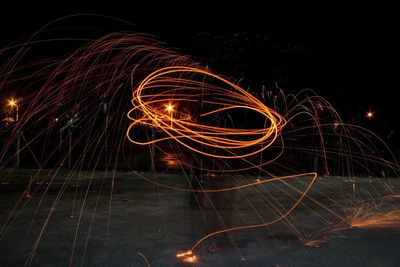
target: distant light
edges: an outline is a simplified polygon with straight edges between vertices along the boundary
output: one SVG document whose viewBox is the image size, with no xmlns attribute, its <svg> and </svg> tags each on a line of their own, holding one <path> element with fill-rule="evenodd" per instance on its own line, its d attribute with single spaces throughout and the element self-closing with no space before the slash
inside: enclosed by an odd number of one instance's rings
<svg viewBox="0 0 400 267">
<path fill-rule="evenodd" d="M 366 113 L 366 117 L 370 119 L 374 117 L 374 113 L 370 111 Z"/>
<path fill-rule="evenodd" d="M 17 105 L 17 101 L 13 99 L 9 99 L 11 100 L 8 100 L 8 105 L 12 107 L 16 107 Z"/>
</svg>

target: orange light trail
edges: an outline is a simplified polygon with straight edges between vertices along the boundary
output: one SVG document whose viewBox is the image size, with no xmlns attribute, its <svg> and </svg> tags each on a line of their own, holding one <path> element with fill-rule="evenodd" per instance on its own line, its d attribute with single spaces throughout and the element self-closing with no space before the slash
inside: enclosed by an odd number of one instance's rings
<svg viewBox="0 0 400 267">
<path fill-rule="evenodd" d="M 209 71 L 196 68 L 179 66 L 161 68 L 147 76 L 133 92 L 132 103 L 134 107 L 128 112 L 128 118 L 134 122 L 128 128 L 127 137 L 133 144 L 147 145 L 162 141 L 173 140 L 192 151 L 208 157 L 218 158 L 226 160 L 233 159 L 243 159 L 258 154 L 267 149 L 276 141 L 286 123 L 285 119 L 279 114 L 265 105 L 245 90 L 229 81 Z M 276 218 L 261 224 L 239 226 L 225 229 L 211 233 L 198 240 L 190 250 L 176 255 L 184 261 L 194 263 L 199 259 L 192 253 L 200 243 L 213 236 L 239 230 L 259 228 L 268 226 L 284 219 L 300 204 L 315 182 L 317 177 L 316 173 L 302 174 L 272 178 L 232 187 L 217 189 L 184 189 L 157 183 L 160 186 L 181 191 L 201 192 L 206 193 L 223 192 L 242 189 L 267 183 L 296 178 L 303 176 L 312 176 L 311 181 L 292 206 Z M 198 120 L 227 111 L 237 110 L 254 112 L 261 115 L 267 123 L 263 123 L 263 127 L 258 129 L 234 128 L 215 126 L 193 120 L 187 120 L 188 116 L 179 116 L 179 107 L 190 106 L 189 113 L 198 106 L 208 105 L 208 111 L 201 110 L 199 114 L 195 114 Z M 155 128 L 164 133 L 164 137 L 147 141 L 138 141 L 131 137 L 132 129 L 139 125 Z M 211 84 L 200 83 L 195 80 L 195 75 L 204 76 L 222 83 L 222 87 Z M 173 110 L 177 115 L 172 125 L 172 114 Z M 242 152 L 249 148 L 254 148 L 249 152 Z M 176 103 L 175 107 L 170 103 Z M 204 95 L 208 97 L 203 100 Z"/>
<path fill-rule="evenodd" d="M 286 123 L 285 119 L 275 111 L 267 107 L 260 101 L 245 90 L 229 81 L 209 71 L 196 68 L 179 66 L 166 67 L 154 72 L 144 79 L 134 91 L 132 102 L 134 108 L 129 111 L 128 116 L 133 122 L 129 127 L 127 137 L 132 143 L 140 145 L 147 145 L 157 142 L 168 140 L 173 140 L 194 152 L 210 157 L 226 159 L 245 158 L 259 153 L 267 149 L 275 142 Z M 173 107 L 170 103 L 177 103 L 181 106 L 198 104 L 201 95 L 207 95 L 209 100 L 203 102 L 212 107 L 210 111 L 198 114 L 198 119 L 204 118 L 226 111 L 237 110 L 252 111 L 261 115 L 270 123 L 269 127 L 257 129 L 245 129 L 225 128 L 203 124 L 188 119 L 183 116 L 177 116 L 173 119 L 174 123 L 172 125 L 172 116 L 163 112 L 162 107 L 166 105 L 166 111 L 172 114 Z M 135 140 L 130 134 L 133 128 L 138 125 L 157 128 L 167 136 L 158 139 L 142 142 Z M 204 85 L 185 76 L 202 75 L 215 79 L 231 89 L 230 90 L 210 85 Z M 247 148 L 253 148 L 258 147 L 250 152 L 241 154 L 235 152 Z M 237 136 L 254 138 L 248 140 L 240 140 Z M 219 149 L 208 153 L 207 148 Z M 141 117 L 135 118 L 135 113 L 140 113 Z M 201 150 L 198 146 L 205 146 Z M 226 153 L 219 153 L 222 149 Z"/>
<path fill-rule="evenodd" d="M 174 256 L 186 263 L 196 263 L 202 260 L 200 247 L 204 240 L 227 234 L 233 242 L 232 232 L 246 230 L 258 236 L 254 230 L 280 222 L 306 246 L 318 246 L 327 241 L 330 234 L 351 228 L 400 227 L 398 183 L 387 187 L 380 186 L 383 180 L 377 179 L 367 183 L 364 176 L 392 178 L 399 177 L 400 169 L 395 157 L 381 138 L 370 131 L 358 126 L 344 123 L 332 105 L 309 88 L 292 95 L 286 95 L 278 88 L 244 89 L 230 80 L 201 67 L 190 59 L 163 47 L 149 36 L 132 33 L 112 33 L 89 42 L 66 56 L 30 64 L 19 62 L 34 43 L 40 44 L 40 39 L 22 44 L 21 50 L 0 69 L 1 88 L 6 96 L 12 88 L 19 88 L 18 95 L 23 96 L 23 110 L 19 99 L 9 99 L 6 108 L 20 113 L 21 117 L 8 127 L 15 127 L 0 150 L 0 170 L 5 174 L 19 154 L 14 151 L 22 136 L 22 130 L 31 134 L 29 140 L 21 143 L 22 155 L 29 153 L 31 142 L 41 148 L 32 151 L 39 154 L 38 169 L 32 175 L 32 181 L 39 186 L 31 191 L 30 185 L 12 206 L 0 228 L 0 241 L 23 215 L 17 216 L 25 207 L 38 199 L 38 192 L 44 191 L 38 202 L 32 224 L 46 207 L 51 206 L 34 237 L 25 265 L 30 266 L 50 223 L 63 200 L 70 201 L 65 195 L 76 184 L 71 214 L 77 218 L 69 266 L 74 264 L 81 247 L 80 234 L 86 231 L 86 213 L 93 197 L 97 197 L 82 251 L 81 264 L 85 261 L 85 255 L 96 213 L 105 189 L 93 190 L 99 171 L 105 169 L 103 181 L 110 181 L 109 198 L 106 202 L 107 212 L 107 243 L 110 237 L 110 227 L 113 196 L 118 175 L 117 168 L 122 156 L 130 169 L 132 145 L 125 140 L 137 145 L 152 145 L 151 156 L 156 154 L 155 150 L 172 155 L 171 161 L 181 169 L 184 175 L 173 174 L 175 178 L 187 180 L 167 180 L 169 174 L 152 173 L 150 178 L 138 173 L 141 178 L 157 186 L 175 191 L 197 193 L 205 204 L 205 213 L 219 214 L 215 218 L 207 217 L 202 223 L 217 227 L 200 233 L 196 240 Z M 61 135 L 59 130 L 74 115 L 80 115 L 79 125 L 71 125 L 69 134 Z M 190 172 L 197 169 L 204 173 L 204 183 L 194 187 L 190 180 L 195 176 Z M 310 220 L 302 221 L 303 211 L 317 219 L 320 224 L 304 227 Z M 360 115 L 368 120 L 376 118 L 376 112 L 370 111 Z M 72 161 L 64 179 L 63 175 L 65 164 L 70 157 Z M 219 215 L 220 194 L 226 209 Z M 12 176 L 8 174 L 0 179 L 1 184 L 6 184 Z M 150 262 L 143 253 L 137 252 L 148 267 Z M 193 158 L 210 162 L 203 164 L 189 162 Z M 94 169 L 85 179 L 81 178 L 86 169 Z M 51 193 L 61 180 L 55 199 Z M 17 44 L 0 50 L 21 49 Z M 48 177 L 44 173 L 44 166 L 52 168 Z M 352 177 L 353 183 L 344 182 L 343 177 Z M 317 181 L 317 171 L 329 177 L 323 177 Z M 324 229 L 312 235 L 315 227 Z M 68 137 L 73 137 L 75 142 L 69 145 Z M 232 214 L 239 216 L 230 221 Z M 163 206 L 163 198 L 158 199 Z"/>
</svg>

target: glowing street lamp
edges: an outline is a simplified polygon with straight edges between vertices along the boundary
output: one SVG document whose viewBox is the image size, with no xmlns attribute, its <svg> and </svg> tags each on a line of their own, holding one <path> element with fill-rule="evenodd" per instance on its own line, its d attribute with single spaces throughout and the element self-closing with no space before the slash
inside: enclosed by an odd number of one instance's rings
<svg viewBox="0 0 400 267">
<path fill-rule="evenodd" d="M 368 119 L 372 119 L 374 117 L 374 113 L 370 111 L 369 110 L 366 114 L 366 116 Z"/>
<path fill-rule="evenodd" d="M 8 105 L 12 108 L 16 108 L 16 122 L 18 122 L 19 118 L 18 109 L 17 100 L 15 100 L 11 98 L 12 99 L 8 100 Z"/>
<path fill-rule="evenodd" d="M 167 105 L 166 106 L 166 111 L 171 112 L 173 111 L 173 105 L 169 104 Z"/>
<path fill-rule="evenodd" d="M 15 167 L 18 168 L 19 168 L 20 162 L 20 146 L 22 133 L 17 129 L 17 135 L 16 152 L 16 158 Z M 17 100 L 15 100 L 12 98 L 8 100 L 8 104 L 13 110 L 15 107 L 16 111 L 15 118 L 15 122 L 18 122 L 18 109 Z"/>
<path fill-rule="evenodd" d="M 173 105 L 169 103 L 170 104 L 166 105 L 166 111 L 170 113 L 171 122 L 171 126 L 172 128 L 173 115 L 174 107 Z"/>
</svg>

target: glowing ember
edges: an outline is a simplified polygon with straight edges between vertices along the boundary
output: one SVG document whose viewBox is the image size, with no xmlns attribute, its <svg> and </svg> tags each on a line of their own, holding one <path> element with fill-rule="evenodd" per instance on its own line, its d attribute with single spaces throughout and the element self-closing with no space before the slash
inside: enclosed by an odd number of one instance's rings
<svg viewBox="0 0 400 267">
<path fill-rule="evenodd" d="M 192 263 L 196 263 L 198 262 L 198 258 L 194 255 L 193 256 L 189 256 L 185 257 L 181 260 L 183 260 L 183 262 Z"/>
<path fill-rule="evenodd" d="M 176 257 L 181 259 L 183 262 L 190 263 L 197 263 L 198 261 L 198 257 L 195 255 L 193 255 L 192 251 L 188 251 L 183 253 L 178 253 L 176 256 Z"/>
<path fill-rule="evenodd" d="M 175 256 L 178 258 L 180 258 L 192 255 L 192 251 L 186 251 L 188 252 L 179 253 Z"/>
</svg>

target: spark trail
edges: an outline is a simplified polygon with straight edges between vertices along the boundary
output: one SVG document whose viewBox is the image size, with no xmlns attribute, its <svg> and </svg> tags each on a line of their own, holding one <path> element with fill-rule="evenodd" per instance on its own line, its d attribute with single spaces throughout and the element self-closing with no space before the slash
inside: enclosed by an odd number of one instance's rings
<svg viewBox="0 0 400 267">
<path fill-rule="evenodd" d="M 0 130 L 5 133 L 0 150 L 1 185 L 6 186 L 14 181 L 13 168 L 17 158 L 23 167 L 34 168 L 22 193 L 9 209 L 0 225 L 0 242 L 16 226 L 27 207 L 34 205 L 34 211 L 26 235 L 35 237 L 27 243 L 26 267 L 33 262 L 48 227 L 63 201 L 69 201 L 72 207 L 68 214 L 71 219 L 76 218 L 69 258 L 71 267 L 77 261 L 83 264 L 95 220 L 105 196 L 107 219 L 106 235 L 107 247 L 112 236 L 111 227 L 114 193 L 119 169 L 131 169 L 145 182 L 150 182 L 159 190 L 168 189 L 169 194 L 185 192 L 207 204 L 200 212 L 213 212 L 210 219 L 218 228 L 204 230 L 201 236 L 195 237 L 191 245 L 183 244 L 175 249 L 182 251 L 175 256 L 188 263 L 201 262 L 201 245 L 222 235 L 228 236 L 241 256 L 233 234 L 239 232 L 251 233 L 259 243 L 262 238 L 255 230 L 264 229 L 273 232 L 276 225 L 284 226 L 304 245 L 320 244 L 326 241 L 322 236 L 330 236 L 350 227 L 367 228 L 400 227 L 397 179 L 353 178 L 357 176 L 379 177 L 383 171 L 386 177 L 399 178 L 399 166 L 393 154 L 379 136 L 359 126 L 345 123 L 331 104 L 312 90 L 302 90 L 296 95 L 287 95 L 279 88 L 261 88 L 243 89 L 235 79 L 222 76 L 185 56 L 164 47 L 162 43 L 149 35 L 125 32 L 110 33 L 99 37 L 66 37 L 59 19 L 46 25 L 37 32 L 0 50 L 0 88 L 2 95 L 10 95 L 14 103 L 3 108 L 10 115 L 1 126 Z M 152 173 L 141 174 L 132 161 L 138 151 L 172 157 L 179 170 L 179 180 L 162 179 L 168 176 L 155 167 Z M 73 44 L 75 48 L 65 54 L 36 60 L 29 59 L 33 50 L 66 43 Z M 227 220 L 218 208 L 218 197 L 224 197 L 236 220 Z M 139 254 L 149 266 L 152 259 L 147 252 Z M 94 191 L 97 175 L 101 177 L 99 191 Z M 310 220 L 319 228 L 311 230 L 305 227 Z M 85 224 L 85 216 L 90 210 L 89 223 Z M 85 239 L 80 250 L 79 242 L 81 235 Z M 95 200 L 91 207 L 90 200 L 93 196 Z"/>
</svg>

